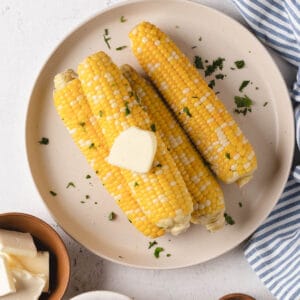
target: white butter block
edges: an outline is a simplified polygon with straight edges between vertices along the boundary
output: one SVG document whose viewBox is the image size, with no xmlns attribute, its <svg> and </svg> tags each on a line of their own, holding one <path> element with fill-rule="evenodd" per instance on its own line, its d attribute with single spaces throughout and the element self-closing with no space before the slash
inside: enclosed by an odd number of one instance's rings
<svg viewBox="0 0 300 300">
<path fill-rule="evenodd" d="M 43 251 L 45 252 L 39 251 L 38 251 L 36 257 L 20 256 L 16 258 L 23 268 L 33 274 L 37 274 L 42 275 L 46 282 L 43 291 L 46 292 L 49 290 L 49 252 Z"/>
<path fill-rule="evenodd" d="M 0 296 L 4 296 L 15 292 L 16 290 L 13 278 L 7 262 L 5 257 L 1 255 L 0 256 Z"/>
<path fill-rule="evenodd" d="M 137 172 L 141 173 L 145 173 L 149 172 L 152 166 L 154 158 L 156 153 L 157 147 L 157 142 L 155 134 L 151 131 L 145 130 L 140 129 L 136 127 L 130 127 L 130 128 L 122 132 L 115 140 L 107 160 L 110 164 L 126 169 Z"/>
<path fill-rule="evenodd" d="M 29 233 L 25 233 L 8 230 L 0 229 L 0 251 L 10 254 L 18 256 L 28 256 L 33 257 L 37 255 L 37 250 L 32 237 Z"/>
<path fill-rule="evenodd" d="M 43 290 L 45 283 L 45 279 L 37 275 L 34 275 L 24 270 L 18 269 L 13 269 L 12 271 L 12 275 L 15 281 L 16 291 L 15 293 L 10 294 L 0 298 L 2 299 L 0 300 L 38 300 Z"/>
</svg>

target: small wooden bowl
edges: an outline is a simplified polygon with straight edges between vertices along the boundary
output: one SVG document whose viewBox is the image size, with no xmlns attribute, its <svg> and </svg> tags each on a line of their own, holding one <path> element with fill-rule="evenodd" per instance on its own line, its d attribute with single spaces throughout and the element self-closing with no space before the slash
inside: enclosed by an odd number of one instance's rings
<svg viewBox="0 0 300 300">
<path fill-rule="evenodd" d="M 43 251 L 49 251 L 50 255 L 50 282 L 49 293 L 43 293 L 39 299 L 57 300 L 62 298 L 68 286 L 70 275 L 70 260 L 65 245 L 60 237 L 52 227 L 37 217 L 28 214 L 20 213 L 16 213 L 8 213 L 0 214 L 0 228 L 24 232 L 28 232 L 33 236 L 37 249 Z"/>
<path fill-rule="evenodd" d="M 254 300 L 256 299 L 248 295 L 239 293 L 232 293 L 234 294 L 229 294 L 224 296 L 219 299 L 220 300 Z"/>
</svg>

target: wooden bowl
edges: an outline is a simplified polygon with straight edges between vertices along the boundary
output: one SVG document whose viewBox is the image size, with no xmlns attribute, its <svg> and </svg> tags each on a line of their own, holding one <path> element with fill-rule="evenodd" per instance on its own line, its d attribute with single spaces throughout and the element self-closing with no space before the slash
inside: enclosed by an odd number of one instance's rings
<svg viewBox="0 0 300 300">
<path fill-rule="evenodd" d="M 0 228 L 13 230 L 23 232 L 29 232 L 32 236 L 38 250 L 45 251 L 49 251 L 50 255 L 50 272 L 49 293 L 43 293 L 39 299 L 57 300 L 62 298 L 68 286 L 70 274 L 70 262 L 67 250 L 62 240 L 55 230 L 49 225 L 37 217 L 28 214 L 20 213 L 16 213 L 8 213 L 0 214 Z"/>
</svg>

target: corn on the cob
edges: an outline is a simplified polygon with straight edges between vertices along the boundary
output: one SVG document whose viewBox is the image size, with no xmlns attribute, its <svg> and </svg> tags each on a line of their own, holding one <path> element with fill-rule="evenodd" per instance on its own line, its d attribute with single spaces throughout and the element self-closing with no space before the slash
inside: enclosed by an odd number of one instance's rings
<svg viewBox="0 0 300 300">
<path fill-rule="evenodd" d="M 97 175 L 108 191 L 115 199 L 117 203 L 124 212 L 131 223 L 141 232 L 145 235 L 154 238 L 158 237 L 164 234 L 164 230 L 151 223 L 145 215 L 130 191 L 119 169 L 116 167 L 109 165 L 106 161 L 109 151 L 100 129 L 93 116 L 82 89 L 79 79 L 76 79 L 76 75 L 71 69 L 55 76 L 55 84 L 54 101 L 57 111 L 71 135 L 74 141 L 95 171 Z M 107 176 L 108 173 L 112 176 Z"/>
<path fill-rule="evenodd" d="M 211 166 L 212 169 L 220 179 L 227 183 L 237 182 L 240 185 L 244 184 L 251 179 L 253 173 L 257 166 L 256 157 L 252 147 L 248 141 L 244 136 L 236 123 L 223 104 L 208 86 L 197 70 L 190 62 L 187 57 L 183 54 L 169 37 L 158 28 L 152 24 L 147 22 L 142 22 L 133 29 L 129 34 L 132 44 L 133 51 L 138 60 L 145 71 L 153 81 L 168 103 L 177 116 L 180 122 L 198 149 Z"/>
<path fill-rule="evenodd" d="M 154 88 L 131 67 L 125 64 L 121 69 L 124 75 L 128 80 L 134 93 L 142 107 L 147 111 L 152 122 L 150 128 L 154 131 L 160 133 L 186 183 L 187 187 L 193 198 L 194 208 L 192 215 L 192 222 L 203 224 L 209 231 L 214 231 L 224 226 L 224 202 L 222 190 L 212 174 L 202 161 L 198 154 L 180 126 L 154 89 Z"/>
<path fill-rule="evenodd" d="M 100 52 L 86 58 L 78 67 L 78 74 L 92 111 L 95 118 L 102 129 L 103 135 L 106 140 L 109 147 L 111 147 L 116 137 L 127 128 L 134 126 L 149 131 L 150 121 L 147 114 L 136 101 L 129 104 L 128 99 L 134 95 L 128 82 L 121 73 L 118 68 L 104 52 Z M 157 141 L 157 151 L 154 165 L 150 172 L 144 174 L 140 174 L 124 169 L 120 169 L 146 216 L 155 224 L 174 234 L 177 234 L 188 228 L 193 206 L 191 197 L 187 190 L 185 183 L 172 158 L 160 136 L 156 133 Z"/>
</svg>

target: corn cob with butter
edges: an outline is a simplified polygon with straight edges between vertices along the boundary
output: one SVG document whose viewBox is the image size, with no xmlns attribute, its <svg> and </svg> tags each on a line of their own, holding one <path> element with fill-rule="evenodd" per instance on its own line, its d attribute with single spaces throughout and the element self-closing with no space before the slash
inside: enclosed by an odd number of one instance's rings
<svg viewBox="0 0 300 300">
<path fill-rule="evenodd" d="M 202 161 L 199 155 L 172 114 L 163 102 L 152 86 L 131 67 L 128 65 L 123 65 L 121 69 L 124 75 L 128 80 L 138 101 L 141 105 L 148 113 L 152 123 L 150 127 L 154 131 L 160 133 L 186 183 L 187 187 L 193 198 L 194 208 L 191 222 L 203 224 L 209 231 L 216 231 L 224 226 L 224 202 L 222 190 L 212 174 Z"/>
<path fill-rule="evenodd" d="M 148 22 L 142 22 L 135 27 L 129 34 L 131 41 L 133 51 L 139 62 L 144 70 L 158 88 L 199 151 L 210 165 L 212 169 L 219 178 L 227 183 L 237 182 L 241 186 L 250 180 L 257 166 L 256 156 L 250 143 L 244 136 L 237 124 L 232 117 L 223 104 L 209 87 L 197 70 L 169 37 L 154 25 Z"/>
<path fill-rule="evenodd" d="M 137 102 L 128 101 L 130 97 L 134 97 L 131 87 L 118 68 L 104 52 L 99 52 L 86 58 L 78 67 L 78 72 L 84 92 L 91 108 L 94 118 L 101 128 L 104 137 L 110 149 L 116 138 L 125 130 L 134 126 L 144 130 L 149 130 L 150 122 L 148 115 Z M 143 211 L 152 223 L 174 234 L 178 234 L 188 228 L 193 207 L 192 199 L 187 189 L 184 181 L 171 155 L 168 151 L 160 136 L 156 133 L 157 141 L 157 151 L 155 157 L 155 163 L 150 172 L 143 174 L 120 168 L 121 172 Z"/>
<path fill-rule="evenodd" d="M 130 222 L 141 232 L 145 235 L 154 238 L 158 237 L 164 234 L 164 230 L 151 223 L 145 215 L 130 191 L 119 169 L 106 163 L 106 158 L 109 153 L 109 149 L 102 134 L 101 130 L 98 125 L 93 116 L 82 89 L 80 81 L 76 78 L 76 74 L 72 70 L 68 70 L 55 76 L 55 80 L 54 103 L 57 111 L 71 135 L 74 141 L 95 171 L 97 175 L 108 191 L 115 199 L 117 203 L 124 212 Z"/>
</svg>

